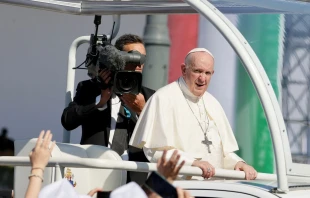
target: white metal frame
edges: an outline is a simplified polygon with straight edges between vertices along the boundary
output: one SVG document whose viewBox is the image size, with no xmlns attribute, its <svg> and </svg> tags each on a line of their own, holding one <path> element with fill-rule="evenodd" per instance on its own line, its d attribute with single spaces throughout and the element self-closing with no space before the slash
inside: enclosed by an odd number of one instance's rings
<svg viewBox="0 0 310 198">
<path fill-rule="evenodd" d="M 126 2 L 117 0 L 112 1 L 102 0 L 91 0 L 93 1 L 85 0 L 76 1 L 68 0 L 0 0 L 0 3 L 34 8 L 79 15 L 102 15 L 125 14 L 156 14 L 160 13 L 164 14 L 169 13 L 193 13 L 196 11 L 187 4 L 181 1 L 173 0 L 132 0 Z M 217 0 L 208 0 L 224 13 L 283 13 L 310 14 L 310 4 L 305 2 L 288 0 L 225 0 L 221 1 Z"/>
<path fill-rule="evenodd" d="M 279 192 L 288 192 L 288 178 L 302 179 L 305 181 L 309 181 L 310 172 L 309 165 L 305 165 L 292 163 L 292 159 L 287 134 L 286 129 L 280 107 L 270 82 L 258 58 L 246 40 L 238 30 L 219 10 L 206 0 L 184 0 L 193 8 L 209 20 L 222 34 L 234 49 L 240 58 L 256 89 L 267 118 L 271 134 L 275 156 L 278 188 Z M 68 162 L 63 159 L 53 159 L 48 164 L 58 166 L 60 165 L 75 167 L 92 167 L 111 168 L 140 171 L 150 171 L 155 170 L 154 166 L 147 163 L 125 162 L 116 164 L 112 161 L 106 161 L 103 166 L 102 161 L 96 162 L 91 159 L 87 159 L 87 161 L 72 162 Z M 76 50 L 81 44 L 89 42 L 90 36 L 82 36 L 73 41 L 69 53 L 67 80 L 66 99 L 66 106 L 71 102 L 74 94 L 74 90 L 75 72 L 72 68 L 76 66 Z M 29 166 L 29 159 L 23 159 L 19 157 L 14 157 L 10 158 L 0 157 L 0 164 L 15 165 L 22 165 L 22 162 Z M 231 177 L 233 174 L 233 178 L 244 178 L 244 172 L 226 172 L 227 170 L 216 169 L 216 176 Z M 184 167 L 180 174 L 201 175 L 201 169 L 190 167 Z M 63 142 L 70 142 L 70 133 L 64 130 L 63 138 Z M 119 31 L 114 31 L 113 38 Z M 291 175 L 303 176 L 305 177 L 295 177 Z M 134 165 L 129 163 L 135 163 L 141 165 Z M 258 179 L 261 177 L 262 173 L 260 173 Z"/>
<path fill-rule="evenodd" d="M 47 167 L 55 167 L 55 182 L 63 178 L 60 171 L 56 170 L 61 170 L 60 167 L 85 168 L 91 168 L 112 169 L 132 171 L 141 172 L 147 172 L 156 171 L 157 167 L 156 163 L 137 162 L 129 161 L 122 161 L 122 162 L 114 160 L 99 159 L 89 158 L 72 158 L 68 159 L 60 157 L 54 157 L 49 160 Z M 4 157 L 0 157 L 0 165 L 13 166 L 31 166 L 29 157 L 18 156 L 10 157 L 12 156 Z M 222 169 L 215 169 L 215 178 L 234 179 L 244 180 L 246 174 L 242 171 L 238 171 Z M 202 171 L 199 167 L 185 166 L 180 170 L 180 175 L 198 176 L 202 176 Z M 277 181 L 277 174 L 258 173 L 256 180 L 271 181 Z M 294 182 L 301 183 L 310 182 L 310 178 L 304 178 L 293 176 L 288 176 L 289 182 Z"/>
<path fill-rule="evenodd" d="M 76 54 L 77 48 L 81 45 L 85 43 L 89 43 L 90 39 L 90 36 L 81 36 L 74 40 L 70 47 L 69 52 L 68 64 L 67 73 L 67 83 L 65 99 L 65 107 L 67 107 L 69 103 L 73 101 L 73 97 L 75 92 L 74 90 L 75 74 L 75 70 L 73 69 L 76 65 Z M 66 143 L 70 143 L 70 132 L 64 129 L 63 134 L 63 142 Z"/>
<path fill-rule="evenodd" d="M 91 168 L 112 169 L 132 171 L 143 172 L 147 172 L 156 171 L 157 167 L 156 163 L 137 162 L 129 161 L 122 161 L 122 162 L 114 160 L 97 159 L 91 158 L 73 158 L 67 159 L 60 157 L 53 157 L 49 160 L 48 167 L 63 167 L 86 168 Z M 30 162 L 29 157 L 0 157 L 0 165 L 17 166 L 31 166 Z M 239 179 L 242 180 L 245 178 L 245 173 L 242 171 L 237 171 L 221 169 L 216 169 L 214 177 L 221 178 Z M 181 168 L 180 174 L 185 175 L 198 176 L 202 176 L 202 170 L 197 167 L 185 166 Z M 276 181 L 276 175 L 274 174 L 258 173 L 257 180 Z M 60 175 L 56 176 L 56 181 L 62 178 Z M 291 178 L 295 180 L 297 178 Z"/>
</svg>

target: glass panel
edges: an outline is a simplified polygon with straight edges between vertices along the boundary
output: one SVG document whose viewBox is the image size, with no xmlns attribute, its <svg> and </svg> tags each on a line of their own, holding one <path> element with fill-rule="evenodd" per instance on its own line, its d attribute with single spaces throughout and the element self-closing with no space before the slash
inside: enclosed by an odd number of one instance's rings
<svg viewBox="0 0 310 198">
<path fill-rule="evenodd" d="M 285 121 L 289 137 L 290 144 L 293 157 L 293 162 L 304 163 L 310 164 L 310 108 L 310 36 L 310 15 L 285 15 L 285 32 L 283 64 L 282 79 L 282 108 Z"/>
<path fill-rule="evenodd" d="M 310 79 L 310 15 L 300 15 L 286 14 L 282 15 L 238 15 L 238 28 L 248 41 L 263 65 L 278 98 L 279 102 L 287 129 L 293 162 L 306 164 L 310 164 Z M 247 78 L 248 78 L 242 67 L 238 72 L 237 87 L 239 99 L 237 99 L 237 115 L 236 130 L 245 132 L 250 130 L 254 140 L 251 141 L 254 145 L 251 152 L 244 146 L 249 144 L 241 142 L 244 137 L 237 134 L 241 146 L 240 153 L 244 152 L 247 155 L 263 156 L 265 160 L 272 159 L 267 157 L 273 149 L 268 146 L 272 143 L 267 135 L 269 132 L 261 106 L 253 97 L 255 93 L 253 85 Z M 257 158 L 257 164 L 255 158 L 249 158 L 252 163 L 263 170 L 264 163 L 261 158 Z M 251 127 L 244 127 L 246 121 L 251 122 Z M 265 164 L 266 171 L 269 164 Z"/>
</svg>

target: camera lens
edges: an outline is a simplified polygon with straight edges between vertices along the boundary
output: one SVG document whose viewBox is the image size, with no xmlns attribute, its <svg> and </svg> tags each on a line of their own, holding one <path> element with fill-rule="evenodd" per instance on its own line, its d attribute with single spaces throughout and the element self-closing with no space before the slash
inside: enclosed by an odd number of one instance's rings
<svg viewBox="0 0 310 198">
<path fill-rule="evenodd" d="M 114 85 L 114 91 L 116 94 L 120 94 L 129 93 L 137 95 L 140 91 L 141 90 L 142 78 L 142 73 L 133 71 L 120 71 L 115 74 Z"/>
<path fill-rule="evenodd" d="M 137 82 L 135 78 L 132 78 L 132 76 L 128 76 L 122 79 L 119 79 L 119 87 L 122 91 L 127 92 L 131 90 L 137 86 Z"/>
</svg>

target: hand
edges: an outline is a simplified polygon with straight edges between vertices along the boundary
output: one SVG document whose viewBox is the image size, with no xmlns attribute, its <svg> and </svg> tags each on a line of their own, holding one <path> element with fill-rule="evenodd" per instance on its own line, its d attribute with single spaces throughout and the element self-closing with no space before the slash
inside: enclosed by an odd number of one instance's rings
<svg viewBox="0 0 310 198">
<path fill-rule="evenodd" d="M 112 93 L 110 88 L 108 88 L 104 90 L 101 90 L 101 97 L 99 103 L 95 106 L 98 108 L 102 108 L 107 102 L 110 98 Z"/>
<path fill-rule="evenodd" d="M 112 93 L 110 88 L 106 88 L 108 89 L 101 90 L 101 97 L 100 102 L 95 106 L 98 108 L 100 108 L 104 106 L 110 98 Z M 106 69 L 102 70 L 99 74 L 100 78 L 102 79 L 104 83 L 108 84 L 109 83 L 111 79 L 110 74 L 111 76 L 111 72 Z"/>
<path fill-rule="evenodd" d="M 98 75 L 105 84 L 109 84 L 109 83 L 111 79 L 111 71 L 109 71 L 109 70 L 105 68 L 106 69 L 102 69 L 104 70 L 100 71 Z"/>
<path fill-rule="evenodd" d="M 248 180 L 254 180 L 257 176 L 257 172 L 252 166 L 248 165 L 245 163 L 241 161 L 239 161 L 235 166 L 234 170 L 243 171 L 245 172 L 245 179 Z"/>
<path fill-rule="evenodd" d="M 189 192 L 178 187 L 177 186 L 177 190 L 178 198 L 192 198 Z"/>
<path fill-rule="evenodd" d="M 183 188 L 177 187 L 176 186 L 177 194 L 178 198 L 193 198 L 188 191 L 181 189 Z M 153 191 L 148 191 L 150 192 L 146 193 L 148 198 L 162 198 L 162 197 L 158 195 L 158 194 Z"/>
<path fill-rule="evenodd" d="M 139 115 L 140 115 L 145 104 L 145 100 L 144 96 L 140 93 L 138 95 L 128 94 L 124 94 L 121 98 L 121 99 L 125 104 L 128 107 L 133 111 Z"/>
<path fill-rule="evenodd" d="M 178 153 L 176 149 L 169 160 L 170 161 L 166 161 L 166 155 L 167 151 L 165 149 L 162 156 L 158 161 L 157 164 L 157 169 L 160 174 L 166 178 L 168 182 L 173 183 L 173 182 L 176 178 L 180 170 L 183 166 L 185 163 L 185 161 L 181 161 L 183 162 L 178 166 L 176 166 L 180 158 L 180 155 L 176 154 Z"/>
<path fill-rule="evenodd" d="M 192 165 L 193 166 L 199 167 L 203 172 L 202 177 L 206 178 L 210 178 L 214 176 L 215 174 L 215 169 L 211 164 L 206 161 L 201 161 L 195 160 Z"/>
<path fill-rule="evenodd" d="M 51 153 L 55 145 L 55 141 L 52 143 L 50 149 L 49 146 L 50 144 L 52 139 L 52 135 L 50 131 L 48 130 L 44 136 L 45 131 L 43 129 L 40 134 L 37 141 L 34 149 L 33 150 L 29 155 L 32 168 L 36 168 L 44 170 L 46 166 L 51 155 Z"/>
<path fill-rule="evenodd" d="M 100 188 L 95 188 L 91 190 L 87 195 L 91 197 L 92 197 L 98 192 L 104 191 Z"/>
</svg>

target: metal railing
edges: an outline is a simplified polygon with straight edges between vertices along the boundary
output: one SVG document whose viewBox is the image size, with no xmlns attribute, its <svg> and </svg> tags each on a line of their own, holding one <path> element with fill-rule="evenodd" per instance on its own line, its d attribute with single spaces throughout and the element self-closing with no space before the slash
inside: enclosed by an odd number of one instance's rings
<svg viewBox="0 0 310 198">
<path fill-rule="evenodd" d="M 70 158 L 70 159 L 59 157 L 54 157 L 50 159 L 50 160 L 47 166 L 50 167 L 63 167 L 86 168 L 113 169 L 122 170 L 141 172 L 146 172 L 157 171 L 156 163 L 137 162 L 127 161 L 107 160 L 103 159 L 85 158 Z M 0 165 L 13 166 L 31 166 L 30 162 L 29 157 L 20 157 L 14 156 L 16 157 L 0 157 Z M 215 176 L 213 176 L 217 178 L 236 179 L 244 179 L 246 174 L 242 171 L 238 171 L 219 169 L 215 169 Z M 198 176 L 202 176 L 202 171 L 200 168 L 196 167 L 187 166 L 183 166 L 179 174 L 181 175 Z M 277 178 L 275 174 L 258 173 L 256 180 L 261 180 L 276 181 Z"/>
</svg>

